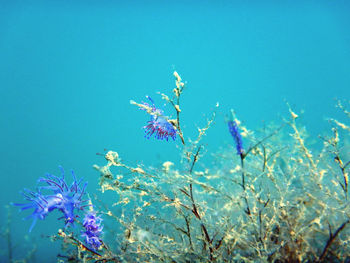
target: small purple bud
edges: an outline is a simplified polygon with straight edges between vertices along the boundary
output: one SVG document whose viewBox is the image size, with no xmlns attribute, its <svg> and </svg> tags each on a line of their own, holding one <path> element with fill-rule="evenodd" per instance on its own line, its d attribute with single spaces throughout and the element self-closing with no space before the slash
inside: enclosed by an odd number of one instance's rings
<svg viewBox="0 0 350 263">
<path fill-rule="evenodd" d="M 102 220 L 99 216 L 96 216 L 96 212 L 92 211 L 88 211 L 90 212 L 87 212 L 84 218 L 83 225 L 85 229 L 82 234 L 82 237 L 85 237 L 85 241 L 88 246 L 96 250 L 102 245 L 102 240 L 101 242 L 100 236 L 102 233 L 103 226 L 101 226 Z"/>
<path fill-rule="evenodd" d="M 237 153 L 238 155 L 242 155 L 244 153 L 243 144 L 240 132 L 239 133 L 239 128 L 236 121 L 232 120 L 233 121 L 229 121 L 228 124 L 229 131 L 234 140 L 236 145 Z"/>
</svg>

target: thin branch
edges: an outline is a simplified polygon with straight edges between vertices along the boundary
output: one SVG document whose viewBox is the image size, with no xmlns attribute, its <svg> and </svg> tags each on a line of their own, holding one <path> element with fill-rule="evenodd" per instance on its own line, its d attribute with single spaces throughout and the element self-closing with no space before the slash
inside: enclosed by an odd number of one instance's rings
<svg viewBox="0 0 350 263">
<path fill-rule="evenodd" d="M 273 132 L 259 141 L 254 145 L 249 148 L 243 155 L 242 153 L 243 159 L 254 149 L 258 146 L 265 141 L 278 133 L 286 124 L 285 123 L 283 124 Z"/>
<path fill-rule="evenodd" d="M 322 253 L 317 262 L 319 262 L 323 260 L 326 257 L 328 250 L 340 232 L 345 228 L 348 223 L 350 223 L 350 219 L 349 219 L 346 221 L 339 227 L 338 228 L 334 234 L 332 234 L 331 228 L 329 224 L 329 238 L 324 248 Z"/>
</svg>

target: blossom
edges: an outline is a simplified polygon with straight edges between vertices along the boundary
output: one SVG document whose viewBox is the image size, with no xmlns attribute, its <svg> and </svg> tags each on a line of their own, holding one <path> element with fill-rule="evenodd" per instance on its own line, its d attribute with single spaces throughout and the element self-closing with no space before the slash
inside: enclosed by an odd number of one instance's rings
<svg viewBox="0 0 350 263">
<path fill-rule="evenodd" d="M 174 125 L 169 121 L 168 117 L 164 115 L 163 110 L 160 109 L 156 107 L 152 99 L 148 96 L 145 97 L 150 100 L 151 104 L 145 102 L 141 104 L 139 104 L 133 101 L 131 101 L 132 104 L 136 104 L 141 109 L 147 111 L 147 113 L 151 116 L 150 120 L 147 125 L 143 127 L 146 133 L 145 137 L 148 139 L 154 134 L 157 139 L 161 140 L 166 139 L 168 142 L 168 138 L 171 137 L 174 141 L 176 138 L 176 129 Z"/>
<path fill-rule="evenodd" d="M 152 115 L 150 121 L 148 121 L 148 125 L 144 126 L 143 128 L 145 129 L 146 135 L 145 135 L 148 140 L 154 133 L 156 138 L 161 140 L 166 139 L 168 142 L 168 138 L 171 137 L 174 141 L 176 138 L 176 131 L 172 124 L 169 123 L 168 119 L 164 116 L 159 115 L 161 116 Z"/>
<path fill-rule="evenodd" d="M 97 249 L 102 245 L 102 240 L 101 242 L 100 236 L 102 233 L 103 226 L 101 226 L 102 220 L 99 216 L 96 216 L 96 212 L 94 211 L 91 211 L 87 212 L 84 218 L 83 225 L 85 229 L 82 234 L 82 237 L 85 237 L 85 240 L 86 244 L 96 250 Z"/>
<path fill-rule="evenodd" d="M 229 120 L 228 125 L 229 131 L 234 140 L 236 145 L 237 153 L 238 155 L 242 155 L 244 151 L 243 146 L 243 144 L 240 132 L 239 133 L 239 128 L 237 122 L 234 120 L 230 121 Z"/>
<path fill-rule="evenodd" d="M 65 180 L 63 168 L 60 167 L 63 176 L 59 177 L 51 174 L 46 174 L 46 176 L 38 179 L 39 184 L 42 182 L 46 184 L 37 186 L 37 191 L 32 191 L 25 188 L 22 194 L 29 203 L 23 204 L 14 203 L 13 205 L 22 207 L 21 211 L 29 209 L 34 209 L 31 215 L 28 216 L 24 219 L 33 219 L 32 225 L 30 227 L 29 232 L 31 232 L 38 219 L 43 220 L 51 212 L 56 209 L 63 213 L 63 217 L 58 219 L 64 218 L 66 227 L 70 224 L 73 224 L 76 216 L 75 214 L 75 210 L 81 210 L 87 205 L 81 205 L 88 200 L 82 200 L 87 183 L 80 187 L 82 180 L 81 178 L 78 182 L 73 171 L 72 172 L 73 182 L 69 188 Z M 41 192 L 44 190 L 45 194 Z"/>
</svg>

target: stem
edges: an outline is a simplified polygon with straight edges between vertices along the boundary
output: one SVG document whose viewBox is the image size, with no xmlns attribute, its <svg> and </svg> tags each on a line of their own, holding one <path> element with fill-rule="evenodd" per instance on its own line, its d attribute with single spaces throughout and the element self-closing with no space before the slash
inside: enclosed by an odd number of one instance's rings
<svg viewBox="0 0 350 263">
<path fill-rule="evenodd" d="M 241 153 L 240 158 L 241 156 L 241 161 L 242 177 L 242 187 L 244 191 L 246 190 L 245 187 L 245 179 L 244 164 L 244 157 Z"/>
<path fill-rule="evenodd" d="M 194 166 L 198 159 L 199 153 L 201 149 L 202 146 L 199 146 L 197 150 L 195 155 L 194 156 L 190 169 L 190 173 L 191 175 L 194 167 Z"/>
<path fill-rule="evenodd" d="M 326 244 L 322 253 L 317 262 L 319 262 L 323 260 L 326 257 L 328 250 L 333 242 L 341 231 L 343 230 L 348 223 L 350 223 L 350 219 L 349 219 L 343 223 L 336 231 L 334 234 L 331 233 L 331 229 L 329 225 L 330 231 L 330 236 Z"/>
<path fill-rule="evenodd" d="M 184 140 L 183 135 L 180 124 L 180 113 L 179 109 L 180 105 L 180 96 L 181 95 L 177 96 L 177 107 L 174 105 L 173 105 L 176 110 L 177 118 L 177 126 L 176 124 L 180 138 L 183 145 L 185 145 L 185 141 Z"/>
<path fill-rule="evenodd" d="M 208 232 L 207 229 L 204 224 L 201 217 L 198 212 L 194 199 L 193 194 L 193 189 L 192 184 L 191 182 L 189 186 L 190 188 L 190 196 L 192 203 L 193 209 L 192 211 L 193 213 L 200 222 L 201 228 L 203 232 L 205 239 L 209 246 L 209 257 L 210 261 L 213 261 L 213 249 L 211 243 L 212 243 Z"/>
<path fill-rule="evenodd" d="M 244 160 L 245 156 L 244 154 L 240 154 L 241 161 L 242 177 L 242 184 L 241 184 L 244 194 L 243 199 L 245 200 L 246 206 L 245 212 L 247 215 L 251 215 L 250 209 L 249 206 L 248 200 L 246 196 L 245 178 L 244 164 Z"/>
<path fill-rule="evenodd" d="M 188 218 L 184 215 L 185 220 L 186 222 L 187 234 L 189 241 L 190 247 L 192 251 L 194 250 L 191 236 L 190 226 Z"/>
<path fill-rule="evenodd" d="M 338 153 L 336 152 L 335 151 L 335 155 L 334 159 L 337 163 L 341 171 L 343 177 L 344 183 L 345 184 L 342 184 L 340 183 L 344 192 L 346 201 L 348 198 L 348 176 L 346 172 L 346 167 L 349 165 L 350 161 L 348 161 L 344 166 L 344 164 L 341 159 Z"/>
<path fill-rule="evenodd" d="M 213 261 L 213 253 L 212 242 L 210 238 L 209 234 L 206 227 L 205 226 L 199 213 L 194 199 L 193 190 L 193 186 L 191 182 L 189 185 L 189 194 L 192 204 L 192 212 L 195 216 L 200 222 L 201 228 L 202 229 L 205 240 L 208 243 L 209 247 L 209 257 L 210 261 Z M 193 168 L 198 158 L 198 155 L 201 148 L 201 146 L 198 148 L 193 160 L 189 173 L 192 174 Z"/>
<path fill-rule="evenodd" d="M 180 111 L 181 113 L 180 106 L 180 96 L 182 92 L 185 85 L 181 80 L 181 78 L 175 70 L 174 75 L 176 79 L 176 87 L 174 90 L 174 91 L 176 98 L 176 105 L 173 100 L 168 100 L 172 105 L 176 111 L 177 117 L 175 127 L 176 127 L 181 140 L 182 144 L 185 145 L 185 141 L 183 137 L 183 135 L 180 124 Z"/>
</svg>

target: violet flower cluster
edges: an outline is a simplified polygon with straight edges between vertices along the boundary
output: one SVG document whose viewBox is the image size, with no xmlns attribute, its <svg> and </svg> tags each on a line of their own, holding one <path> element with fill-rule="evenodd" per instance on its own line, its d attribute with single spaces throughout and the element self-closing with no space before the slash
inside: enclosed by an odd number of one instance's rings
<svg viewBox="0 0 350 263">
<path fill-rule="evenodd" d="M 102 244 L 100 237 L 102 233 L 103 226 L 101 226 L 102 219 L 98 216 L 96 216 L 96 212 L 94 211 L 90 211 L 85 215 L 84 219 L 83 224 L 85 231 L 84 230 L 81 236 L 85 238 L 85 242 L 87 245 L 95 250 L 97 250 Z"/>
<path fill-rule="evenodd" d="M 176 129 L 172 123 L 170 123 L 168 117 L 164 115 L 164 111 L 156 107 L 153 100 L 148 96 L 145 96 L 150 100 L 151 104 L 147 103 L 139 104 L 138 105 L 142 110 L 146 110 L 148 114 L 150 114 L 151 119 L 147 122 L 148 124 L 142 128 L 146 129 L 145 130 L 146 135 L 144 136 L 148 139 L 154 134 L 157 139 L 161 140 L 166 139 L 168 142 L 168 138 L 171 137 L 174 141 L 176 138 Z"/>
<path fill-rule="evenodd" d="M 21 193 L 28 202 L 29 203 L 22 204 L 14 203 L 13 205 L 21 207 L 21 211 L 29 209 L 33 209 L 33 213 L 24 219 L 34 219 L 30 227 L 29 232 L 31 232 L 38 219 L 43 220 L 48 214 L 56 209 L 64 215 L 58 219 L 64 218 L 66 227 L 74 223 L 76 216 L 76 210 L 83 210 L 84 206 L 88 206 L 83 204 L 89 200 L 82 200 L 85 193 L 85 189 L 87 185 L 87 181 L 81 187 L 82 179 L 78 180 L 77 179 L 73 171 L 72 172 L 73 182 L 69 187 L 65 180 L 64 171 L 62 167 L 60 167 L 62 173 L 61 178 L 51 174 L 46 174 L 46 177 L 39 178 L 38 182 L 46 184 L 37 186 L 37 191 L 33 191 L 26 189 Z"/>
<path fill-rule="evenodd" d="M 235 142 L 236 146 L 237 153 L 238 155 L 242 155 L 244 152 L 242 139 L 241 134 L 240 134 L 238 125 L 236 121 L 232 120 L 233 121 L 229 121 L 228 124 L 229 131 Z"/>
</svg>

